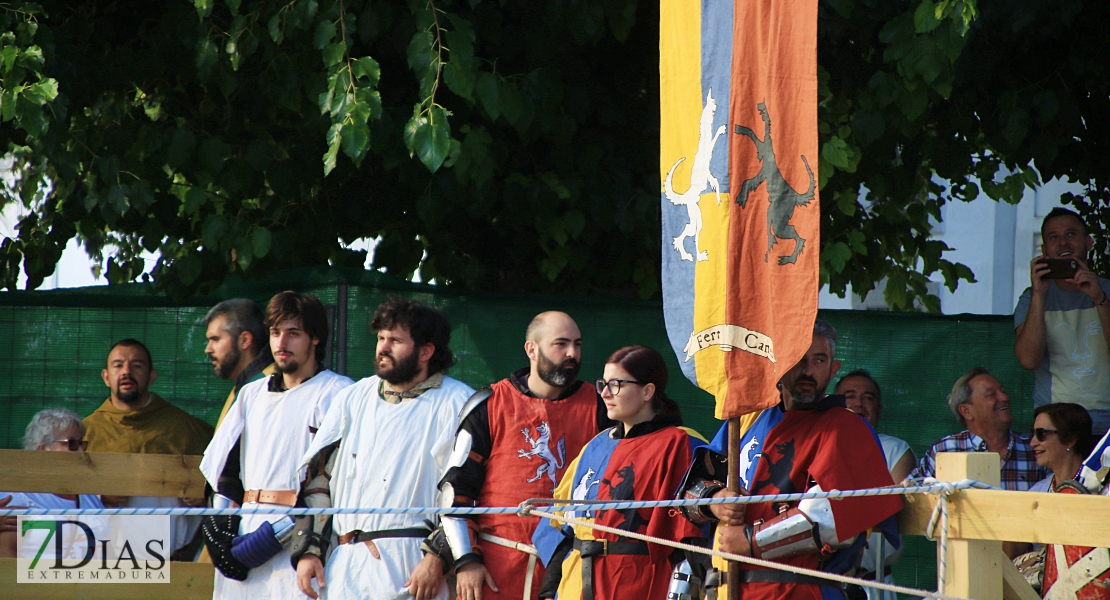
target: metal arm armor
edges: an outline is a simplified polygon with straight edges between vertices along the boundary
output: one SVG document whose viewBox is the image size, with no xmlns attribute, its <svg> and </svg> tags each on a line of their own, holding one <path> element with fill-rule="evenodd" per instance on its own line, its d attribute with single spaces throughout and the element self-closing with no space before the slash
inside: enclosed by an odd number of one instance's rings
<svg viewBox="0 0 1110 600">
<path fill-rule="evenodd" d="M 797 507 L 790 509 L 767 521 L 755 524 L 751 530 L 751 556 L 773 560 L 788 558 L 803 554 L 826 553 L 848 546 L 854 541 L 852 537 L 842 543 L 837 539 L 835 518 L 828 499 L 807 499 L 800 501 Z M 808 491 L 823 491 L 819 486 L 815 486 Z"/>
<path fill-rule="evenodd" d="M 698 500 L 710 498 L 719 491 L 726 488 L 724 483 L 714 480 L 697 479 L 683 491 L 681 498 L 685 500 Z M 700 527 L 708 523 L 719 521 L 713 514 L 709 506 L 704 505 L 698 506 L 683 506 L 679 507 L 681 513 L 693 524 Z"/>
<path fill-rule="evenodd" d="M 292 567 L 296 569 L 298 561 L 306 554 L 316 555 L 323 561 L 329 548 L 331 535 L 331 515 L 303 515 L 295 518 L 290 552 Z M 309 481 L 303 488 L 302 495 L 305 505 L 311 508 L 331 508 L 330 487 L 330 475 L 336 461 L 338 444 L 334 444 L 320 451 L 309 468 Z"/>
</svg>

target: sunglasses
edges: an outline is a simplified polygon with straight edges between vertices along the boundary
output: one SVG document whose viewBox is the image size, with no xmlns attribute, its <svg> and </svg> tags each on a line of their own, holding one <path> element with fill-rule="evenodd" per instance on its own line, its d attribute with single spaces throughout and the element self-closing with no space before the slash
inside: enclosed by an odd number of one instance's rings
<svg viewBox="0 0 1110 600">
<path fill-rule="evenodd" d="M 595 383 L 596 390 L 599 395 L 603 394 L 603 391 L 607 388 L 610 394 L 615 396 L 615 395 L 619 394 L 622 384 L 625 383 L 641 385 L 646 385 L 646 382 L 637 381 L 635 380 L 613 379 L 607 381 L 603 379 L 598 379 Z"/>
<path fill-rule="evenodd" d="M 1040 442 L 1044 442 L 1048 434 L 1054 434 L 1058 432 L 1058 430 L 1041 428 L 1035 428 L 1031 430 L 1032 436 L 1036 438 Z"/>
<path fill-rule="evenodd" d="M 81 440 L 74 438 L 66 438 L 68 439 L 53 440 L 53 443 L 65 443 L 70 451 L 86 450 L 88 445 L 88 440 Z"/>
</svg>

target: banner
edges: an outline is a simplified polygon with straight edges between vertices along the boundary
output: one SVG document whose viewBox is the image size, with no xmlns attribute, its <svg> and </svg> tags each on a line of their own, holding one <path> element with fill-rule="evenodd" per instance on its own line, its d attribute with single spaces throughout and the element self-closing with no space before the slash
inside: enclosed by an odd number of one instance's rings
<svg viewBox="0 0 1110 600">
<path fill-rule="evenodd" d="M 816 46 L 817 0 L 717 2 L 661 0 L 660 47 L 662 274 L 665 318 L 669 337 L 687 378 L 716 397 L 716 417 L 725 419 L 755 412 L 779 402 L 776 383 L 808 350 L 817 307 L 820 244 L 819 229 Z"/>
</svg>

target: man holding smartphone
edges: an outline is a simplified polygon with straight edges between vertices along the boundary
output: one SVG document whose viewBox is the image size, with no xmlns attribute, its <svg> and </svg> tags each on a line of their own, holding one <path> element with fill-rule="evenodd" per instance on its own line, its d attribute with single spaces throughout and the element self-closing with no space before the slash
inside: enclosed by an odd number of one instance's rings
<svg viewBox="0 0 1110 600">
<path fill-rule="evenodd" d="M 1110 309 L 1110 280 L 1097 277 L 1087 266 L 1087 256 L 1093 245 L 1093 240 L 1080 216 L 1071 210 L 1057 207 L 1047 215 L 1042 224 L 1042 254 L 1030 262 L 1031 287 L 1022 294 L 1014 314 L 1016 332 L 1015 355 L 1023 368 L 1035 370 L 1034 407 L 1054 402 L 1074 402 L 1086 408 L 1093 419 L 1093 433 L 1100 436 L 1110 428 Z"/>
</svg>

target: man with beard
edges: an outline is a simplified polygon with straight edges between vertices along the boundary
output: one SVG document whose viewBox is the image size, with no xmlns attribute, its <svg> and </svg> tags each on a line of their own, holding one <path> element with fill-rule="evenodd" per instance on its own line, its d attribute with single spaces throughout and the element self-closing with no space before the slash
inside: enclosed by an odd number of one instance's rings
<svg viewBox="0 0 1110 600">
<path fill-rule="evenodd" d="M 316 507 L 437 507 L 437 483 L 447 468 L 460 410 L 474 389 L 444 374 L 455 361 L 449 347 L 451 326 L 443 314 L 417 301 L 391 297 L 377 308 L 370 326 L 377 332 L 376 375 L 362 380 L 337 394 L 316 438 L 300 463 L 310 474 L 302 492 L 308 505 Z M 314 599 L 325 586 L 331 598 L 365 598 L 387 600 L 411 596 L 417 600 L 446 599 L 449 595 L 444 576 L 452 558 L 445 548 L 422 550 L 422 542 L 431 532 L 431 524 L 418 514 L 343 514 L 332 517 L 299 517 L 291 559 L 300 591 Z M 338 536 L 339 545 L 328 555 L 331 530 Z"/>
<path fill-rule="evenodd" d="M 233 381 L 234 385 L 227 398 L 217 421 L 217 429 L 226 415 L 239 390 L 246 384 L 277 372 L 268 344 L 268 338 L 262 312 L 254 301 L 244 298 L 233 298 L 219 303 L 208 312 L 205 319 L 207 325 L 205 354 L 212 363 L 217 377 Z"/>
<path fill-rule="evenodd" d="M 581 335 L 575 322 L 565 313 L 551 311 L 536 316 L 527 328 L 524 348 L 531 365 L 479 392 L 467 402 L 455 442 L 451 466 L 439 487 L 455 506 L 515 506 L 527 498 L 550 497 L 568 464 L 594 436 L 614 424 L 607 418 L 605 405 L 592 386 L 577 379 L 581 358 Z M 428 544 L 438 548 L 445 536 L 455 560 L 458 599 L 465 600 L 499 599 L 530 600 L 537 598 L 544 571 L 530 542 L 539 518 L 524 518 L 514 515 L 482 515 L 469 519 L 445 517 L 442 530 Z"/>
<path fill-rule="evenodd" d="M 212 504 L 217 507 L 304 506 L 299 493 L 305 472 L 299 465 L 325 415 L 335 394 L 351 384 L 352 380 L 322 367 L 329 330 L 324 306 L 313 295 L 288 291 L 275 295 L 267 305 L 265 323 L 269 331 L 269 346 L 279 372 L 244 386 L 206 451 L 199 469 L 216 492 Z M 204 531 L 210 554 L 219 572 L 215 573 L 214 598 L 297 600 L 304 598 L 296 591 L 295 574 L 288 566 L 291 553 L 287 547 L 293 526 L 293 518 L 277 514 L 246 514 L 240 517 L 206 517 Z M 229 454 L 238 454 L 238 461 L 231 460 Z M 235 462 L 242 467 L 231 470 Z"/>
<path fill-rule="evenodd" d="M 200 455 L 213 435 L 213 427 L 169 403 L 148 389 L 157 377 L 149 350 L 139 341 L 127 337 L 110 348 L 106 367 L 101 373 L 104 383 L 111 391 L 110 397 L 95 411 L 84 419 L 89 452 L 142 453 L 188 455 Z M 190 543 L 196 535 L 201 520 L 197 517 L 174 517 L 171 521 L 171 544 L 174 560 L 193 560 L 196 551 L 190 551 Z M 103 496 L 105 506 L 164 507 L 182 506 L 185 502 L 175 498 Z M 188 503 L 199 505 L 200 499 Z"/>
<path fill-rule="evenodd" d="M 820 318 L 815 323 L 812 344 L 802 359 L 779 379 L 782 403 L 769 411 L 782 411 L 778 421 L 767 433 L 750 484 L 752 495 L 874 488 L 893 484 L 875 432 L 865 420 L 845 408 L 844 396 L 826 396 L 826 389 L 841 364 L 834 358 L 836 331 Z M 808 499 L 799 502 L 717 505 L 682 511 L 697 525 L 719 520 L 717 538 L 720 550 L 835 573 L 845 573 L 856 566 L 869 529 L 879 525 L 894 543 L 900 544 L 893 516 L 901 509 L 901 499 L 893 495 L 828 501 Z M 846 598 L 843 588 L 819 578 L 743 565 L 739 582 L 744 599 Z M 737 496 L 723 487 L 725 458 L 717 437 L 711 447 L 718 451 L 707 457 L 697 454 L 684 489 L 684 498 L 725 497 Z"/>
</svg>

